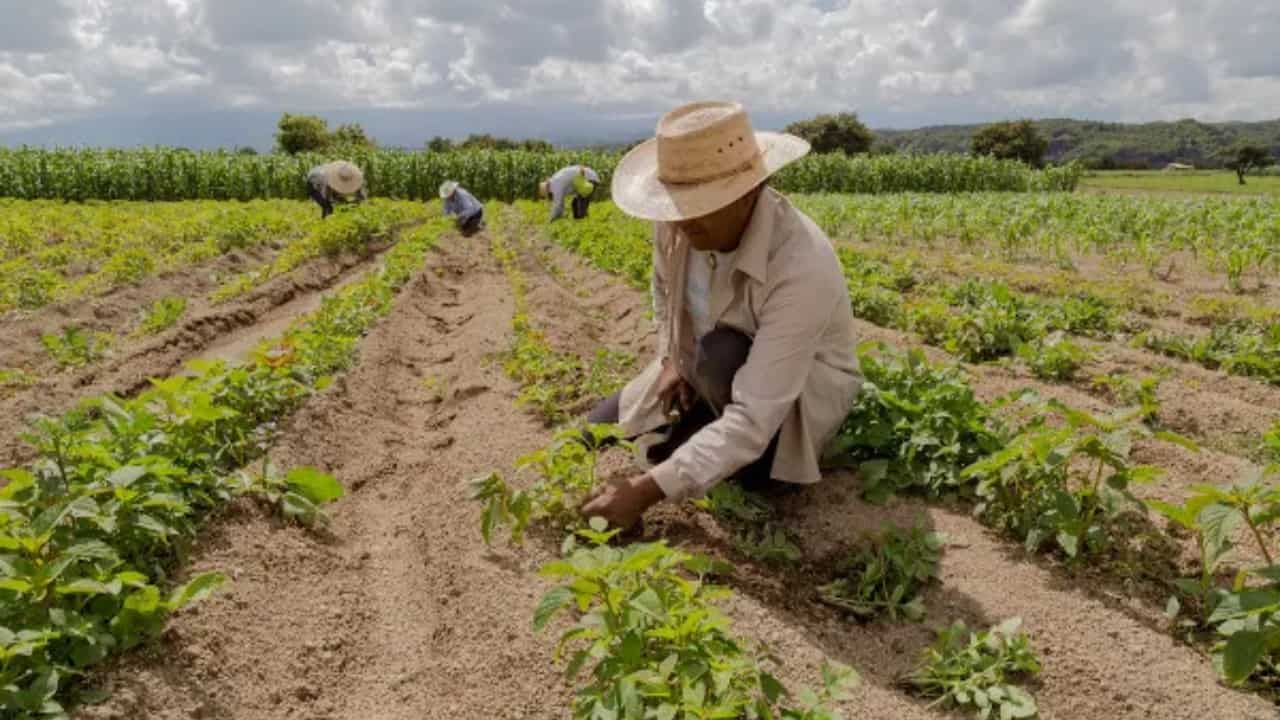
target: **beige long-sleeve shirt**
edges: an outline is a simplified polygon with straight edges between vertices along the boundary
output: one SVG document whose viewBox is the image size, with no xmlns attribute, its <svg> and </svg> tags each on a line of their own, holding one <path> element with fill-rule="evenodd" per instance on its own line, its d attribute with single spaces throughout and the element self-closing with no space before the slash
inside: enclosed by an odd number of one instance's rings
<svg viewBox="0 0 1280 720">
<path fill-rule="evenodd" d="M 852 312 L 841 268 L 830 241 L 814 222 L 768 187 L 761 194 L 733 260 L 733 273 L 712 287 L 711 314 L 714 324 L 733 327 L 754 339 L 748 358 L 733 380 L 731 401 L 719 418 L 705 427 L 649 473 L 667 496 L 673 499 L 695 498 L 762 455 L 776 432 L 780 438 L 771 477 L 794 483 L 818 482 L 821 452 L 847 414 L 861 385 Z M 645 435 L 667 424 L 655 386 L 665 357 L 671 359 L 684 378 L 691 378 L 696 344 L 684 304 L 686 268 L 691 248 L 671 224 L 656 223 L 654 239 L 653 299 L 658 331 L 658 356 L 621 394 L 620 421 L 628 436 Z"/>
</svg>

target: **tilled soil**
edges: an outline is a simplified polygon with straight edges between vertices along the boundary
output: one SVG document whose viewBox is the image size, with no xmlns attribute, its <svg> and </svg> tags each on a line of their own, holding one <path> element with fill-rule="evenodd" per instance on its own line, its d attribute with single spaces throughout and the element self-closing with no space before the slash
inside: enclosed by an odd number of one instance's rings
<svg viewBox="0 0 1280 720">
<path fill-rule="evenodd" d="M 323 291 L 359 277 L 389 245 L 380 244 L 367 253 L 318 258 L 288 274 L 274 278 L 236 300 L 215 306 L 206 299 L 214 284 L 195 281 L 196 276 L 186 273 L 160 277 L 140 288 L 130 288 L 70 307 L 45 309 L 31 318 L 3 323 L 6 338 L 14 338 L 6 353 L 12 365 L 35 366 L 40 375 L 34 384 L 0 397 L 0 467 L 12 467 L 31 458 L 31 449 L 17 439 L 35 413 L 56 416 L 73 407 L 80 399 L 105 393 L 130 395 L 146 388 L 149 378 L 169 376 L 181 371 L 185 362 L 198 357 L 229 358 L 251 347 L 252 341 L 282 331 L 288 320 L 315 307 Z M 173 328 L 149 338 L 122 341 L 108 357 L 87 366 L 60 372 L 44 359 L 39 336 L 71 324 L 95 330 L 124 328 L 142 305 L 168 295 L 184 295 L 189 301 L 187 313 Z M 88 322 L 89 317 L 100 317 L 96 322 Z"/>
<path fill-rule="evenodd" d="M 535 538 L 522 548 L 485 548 L 479 537 L 476 509 L 460 483 L 489 470 L 509 468 L 515 458 L 546 443 L 551 431 L 513 405 L 517 389 L 491 357 L 508 343 L 513 303 L 508 284 L 481 237 L 446 240 L 364 343 L 359 364 L 294 417 L 273 457 L 280 466 L 313 465 L 338 475 L 350 492 L 332 508 L 333 524 L 325 535 L 283 526 L 249 503 L 238 505 L 206 530 L 188 572 L 223 569 L 234 581 L 207 602 L 179 614 L 149 653 L 132 655 L 98 678 L 114 694 L 105 704 L 81 712 L 85 718 L 563 718 L 572 693 L 552 659 L 554 636 L 533 634 L 529 621 L 547 582 L 535 573 L 553 550 Z M 738 560 L 730 611 L 738 633 L 765 642 L 784 661 L 783 678 L 793 683 L 813 682 L 823 657 L 848 662 L 864 679 L 842 708 L 847 718 L 953 718 L 904 693 L 895 682 L 931 638 L 929 628 L 959 618 L 977 627 L 1020 616 L 1046 667 L 1035 689 L 1043 718 L 1270 718 L 1276 712 L 1262 699 L 1221 687 L 1208 661 L 1155 626 L 1148 605 L 1112 596 L 992 535 L 961 512 L 901 498 L 882 508 L 858 501 L 856 477 L 839 473 L 780 502 L 781 519 L 799 538 L 808 562 L 791 570 L 770 569 L 737 558 L 727 531 L 691 507 L 663 507 L 651 513 L 645 534 Z M 855 625 L 812 599 L 821 567 L 862 533 L 918 520 L 950 536 L 940 585 L 929 591 L 927 623 Z M 643 353 L 652 340 L 644 313 L 648 299 L 551 248 L 539 264 L 521 243 L 530 289 L 530 316 L 558 348 L 588 351 L 599 342 Z M 978 379 L 984 395 L 1006 380 Z M 629 460 L 615 455 L 609 464 L 625 473 Z M 548 256 L 560 272 L 541 276 Z"/>
</svg>

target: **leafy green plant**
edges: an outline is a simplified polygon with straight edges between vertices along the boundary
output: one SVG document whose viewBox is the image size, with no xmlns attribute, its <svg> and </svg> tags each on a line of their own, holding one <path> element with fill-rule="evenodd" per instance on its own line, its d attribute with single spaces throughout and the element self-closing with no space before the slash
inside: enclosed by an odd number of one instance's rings
<svg viewBox="0 0 1280 720">
<path fill-rule="evenodd" d="M 114 342 L 110 334 L 98 332 L 87 332 L 73 326 L 65 326 L 60 334 L 46 334 L 42 336 L 41 341 L 49 355 L 63 368 L 77 367 L 86 365 L 105 356 Z"/>
<path fill-rule="evenodd" d="M 729 527 L 733 535 L 734 547 L 745 556 L 757 561 L 775 565 L 787 565 L 799 562 L 804 557 L 789 531 L 774 523 L 775 513 L 767 499 L 760 494 L 745 490 L 738 482 L 727 481 L 714 486 L 701 498 L 694 501 L 696 506 L 710 513 L 719 521 Z"/>
<path fill-rule="evenodd" d="M 19 388 L 30 386 L 35 383 L 35 378 L 29 373 L 21 369 L 15 368 L 0 368 L 0 397 L 2 397 L 9 391 Z"/>
<path fill-rule="evenodd" d="M 254 494 L 277 509 L 282 517 L 310 528 L 329 524 L 329 517 L 323 507 L 342 497 L 345 492 L 340 482 L 333 476 L 311 467 L 295 467 L 282 475 L 264 459 L 261 470 L 256 473 L 241 472 L 242 491 Z"/>
<path fill-rule="evenodd" d="M 1091 354 L 1085 349 L 1072 341 L 1061 332 L 1056 332 L 1019 346 L 1017 352 L 1034 375 L 1039 379 L 1063 381 L 1072 379 L 1079 368 L 1091 358 Z"/>
<path fill-rule="evenodd" d="M 762 667 L 764 659 L 731 633 L 730 621 L 715 604 L 732 594 L 708 582 L 708 577 L 728 569 L 708 559 L 674 550 L 661 541 L 616 548 L 605 544 L 614 533 L 604 531 L 604 522 L 596 518 L 590 530 L 578 532 L 590 546 L 575 548 L 567 558 L 544 565 L 540 574 L 563 582 L 544 595 L 534 615 L 534 628 L 542 631 L 557 614 L 570 611 L 577 621 L 560 635 L 556 658 L 569 651 L 565 675 L 575 680 L 585 668 L 590 677 L 574 696 L 572 716 L 584 720 L 600 718 L 781 718 L 785 720 L 834 720 L 838 716 L 827 707 L 856 679 L 852 670 L 838 666 L 824 666 L 822 692 L 801 692 L 798 706 L 790 706 L 786 687 Z"/>
<path fill-rule="evenodd" d="M 839 565 L 837 578 L 819 589 L 819 599 L 823 602 L 849 612 L 862 621 L 883 616 L 895 621 L 900 617 L 917 622 L 924 617 L 925 610 L 920 594 L 924 587 L 938 579 L 938 566 L 946 540 L 945 535 L 927 531 L 917 524 L 908 530 L 889 528 L 878 535 L 865 537 Z"/>
<path fill-rule="evenodd" d="M 959 368 L 932 366 L 918 349 L 899 355 L 870 342 L 859 347 L 859 359 L 865 382 L 856 402 L 829 447 L 828 463 L 839 465 L 858 464 L 865 497 L 880 503 L 897 491 L 913 488 L 933 497 L 949 493 L 971 495 L 971 483 L 961 476 L 961 470 L 1002 447 L 1005 441 L 987 405 L 978 401 Z"/>
<path fill-rule="evenodd" d="M 949 627 L 939 631 L 937 641 L 923 652 L 919 665 L 905 678 L 905 684 L 926 698 L 937 698 L 932 705 L 942 704 L 971 709 L 976 717 L 1006 720 L 1036 717 L 1038 710 L 1034 697 L 1015 683 L 1040 672 L 1041 666 L 1027 636 L 1019 631 L 1022 621 L 1014 617 L 986 631 L 970 632 L 962 621 L 957 621 Z"/>
<path fill-rule="evenodd" d="M 1194 448 L 1189 442 L 1171 433 L 1155 432 L 1140 423 L 1139 411 L 1129 410 L 1101 418 L 1052 400 L 1042 403 L 1040 411 L 1006 446 L 965 469 L 964 476 L 976 480 L 979 503 L 976 511 L 983 521 L 1020 539 L 1031 553 L 1051 542 L 1070 559 L 1100 552 L 1112 545 L 1113 524 L 1127 512 L 1143 513 L 1145 507 L 1131 494 L 1130 485 L 1154 480 L 1162 472 L 1157 467 L 1133 464 L 1129 459 L 1134 438 L 1159 438 Z"/>
<path fill-rule="evenodd" d="M 588 425 L 583 428 L 567 428 L 558 432 L 548 446 L 517 459 L 516 471 L 531 470 L 536 479 L 530 487 L 518 490 L 513 488 L 495 471 L 468 482 L 470 499 L 483 504 L 480 527 L 485 543 L 490 544 L 495 529 L 510 526 L 510 542 L 520 543 L 532 522 L 540 522 L 561 530 L 573 530 L 584 526 L 578 508 L 599 484 L 596 469 L 600 452 L 606 447 L 617 446 L 627 450 L 630 446 L 615 425 Z"/>
<path fill-rule="evenodd" d="M 155 335 L 168 329 L 177 323 L 186 312 L 187 302 L 186 298 L 174 296 L 162 298 L 158 300 L 142 312 L 137 326 L 133 334 L 137 336 Z"/>
<path fill-rule="evenodd" d="M 1129 407 L 1137 407 L 1143 421 L 1152 426 L 1158 425 L 1160 404 L 1157 394 L 1160 384 L 1172 374 L 1167 368 L 1162 368 L 1154 374 L 1137 379 L 1125 374 L 1117 374 L 1101 375 L 1094 378 L 1092 384 L 1094 388 L 1105 390 L 1113 400 Z"/>
</svg>

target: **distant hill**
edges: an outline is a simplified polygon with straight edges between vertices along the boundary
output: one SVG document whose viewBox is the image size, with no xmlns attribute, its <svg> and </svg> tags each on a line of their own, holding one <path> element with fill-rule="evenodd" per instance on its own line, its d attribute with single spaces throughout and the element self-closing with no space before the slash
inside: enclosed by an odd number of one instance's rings
<svg viewBox="0 0 1280 720">
<path fill-rule="evenodd" d="M 1061 119 L 1046 119 L 1034 121 L 1042 135 L 1049 140 L 1049 159 L 1054 162 L 1078 160 L 1094 168 L 1160 168 L 1170 162 L 1186 163 L 1201 167 L 1221 167 L 1220 154 L 1243 138 L 1268 147 L 1280 157 L 1280 120 L 1253 122 L 1204 123 L 1190 119 L 1168 122 L 1131 124 Z M 907 130 L 876 130 L 877 139 L 901 150 L 925 153 L 948 152 L 968 153 L 970 138 L 983 125 L 946 125 Z"/>
</svg>

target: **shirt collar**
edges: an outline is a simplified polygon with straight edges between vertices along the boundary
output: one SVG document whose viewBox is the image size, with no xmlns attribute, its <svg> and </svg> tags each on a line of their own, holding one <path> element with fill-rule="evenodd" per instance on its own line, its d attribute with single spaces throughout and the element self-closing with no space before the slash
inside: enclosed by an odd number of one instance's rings
<svg viewBox="0 0 1280 720">
<path fill-rule="evenodd" d="M 775 191 L 766 186 L 760 193 L 750 219 L 740 241 L 735 260 L 734 267 L 760 283 L 766 282 L 769 253 L 778 215 L 776 211 L 780 197 Z"/>
</svg>

